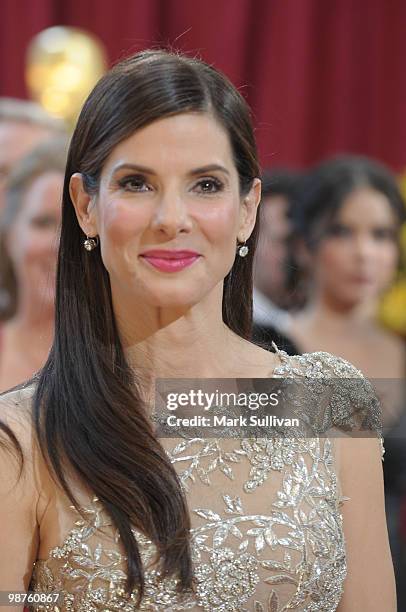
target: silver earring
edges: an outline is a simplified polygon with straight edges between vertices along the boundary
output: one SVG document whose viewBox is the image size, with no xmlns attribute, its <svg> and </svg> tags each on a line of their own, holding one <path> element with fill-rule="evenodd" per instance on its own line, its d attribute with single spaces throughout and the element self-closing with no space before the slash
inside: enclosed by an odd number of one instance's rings
<svg viewBox="0 0 406 612">
<path fill-rule="evenodd" d="M 87 236 L 85 241 L 83 243 L 84 247 L 87 251 L 91 251 L 97 247 L 99 243 L 99 241 L 98 236 L 93 237 L 89 237 Z"/>
<path fill-rule="evenodd" d="M 240 257 L 244 257 L 248 254 L 249 250 L 249 247 L 245 245 L 246 240 L 245 242 L 244 240 L 244 244 L 239 247 L 238 252 L 238 253 Z"/>
</svg>

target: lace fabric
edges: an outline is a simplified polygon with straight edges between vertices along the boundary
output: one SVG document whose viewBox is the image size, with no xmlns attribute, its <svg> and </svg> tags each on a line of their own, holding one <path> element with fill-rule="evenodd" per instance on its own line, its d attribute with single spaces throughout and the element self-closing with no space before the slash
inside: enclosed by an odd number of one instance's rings
<svg viewBox="0 0 406 612">
<path fill-rule="evenodd" d="M 185 493 L 192 521 L 191 538 L 196 591 L 182 596 L 176 593 L 177 578 L 161 578 L 159 568 L 151 565 L 156 553 L 155 546 L 141 532 L 133 530 L 139 543 L 145 569 L 146 589 L 140 610 L 162 611 L 199 610 L 207 612 L 282 612 L 290 610 L 333 612 L 338 607 L 347 571 L 345 544 L 340 507 L 350 499 L 342 495 L 339 479 L 339 456 L 334 438 L 208 439 L 185 439 L 180 437 L 161 441 L 178 474 Z M 29 590 L 40 592 L 61 592 L 64 603 L 45 603 L 32 606 L 32 610 L 91 612 L 135 609 L 136 591 L 127 600 L 124 590 L 126 561 L 118 534 L 97 498 L 93 497 L 84 504 L 85 520 L 77 515 L 66 533 L 54 537 L 59 540 L 44 558 L 36 561 Z M 309 379 L 362 378 L 361 373 L 345 361 L 325 353 L 315 353 L 293 358 L 279 350 L 282 363 L 274 372 L 275 376 Z M 379 424 L 378 410 L 367 383 L 363 402 L 352 410 L 345 397 L 332 403 L 327 421 L 330 426 L 341 426 L 360 414 L 373 425 Z M 42 529 L 46 531 L 61 513 L 72 518 L 76 511 L 60 496 L 56 511 L 45 514 Z"/>
</svg>

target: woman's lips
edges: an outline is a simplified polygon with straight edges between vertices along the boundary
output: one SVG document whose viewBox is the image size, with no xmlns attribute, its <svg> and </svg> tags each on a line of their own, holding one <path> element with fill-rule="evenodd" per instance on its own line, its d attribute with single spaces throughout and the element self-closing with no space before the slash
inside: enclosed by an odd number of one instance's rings
<svg viewBox="0 0 406 612">
<path fill-rule="evenodd" d="M 169 272 L 175 272 L 183 269 L 191 265 L 200 258 L 200 254 L 190 251 L 165 251 L 158 250 L 154 251 L 149 251 L 140 255 L 147 262 L 154 267 L 162 271 Z"/>
</svg>

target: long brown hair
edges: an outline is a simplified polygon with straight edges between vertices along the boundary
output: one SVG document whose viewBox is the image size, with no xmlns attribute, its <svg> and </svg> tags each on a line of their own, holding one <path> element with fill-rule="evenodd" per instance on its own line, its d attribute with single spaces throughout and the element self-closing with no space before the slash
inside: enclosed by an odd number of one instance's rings
<svg viewBox="0 0 406 612">
<path fill-rule="evenodd" d="M 176 472 L 155 435 L 144 408 L 134 372 L 127 363 L 115 321 L 109 278 L 98 249 L 88 253 L 83 248 L 84 236 L 79 226 L 69 194 L 69 179 L 74 172 L 82 173 L 86 190 L 90 193 L 97 193 L 101 171 L 108 155 L 119 142 L 155 120 L 185 112 L 209 113 L 217 119 L 229 136 L 240 184 L 240 195 L 247 194 L 259 173 L 255 141 L 248 108 L 244 100 L 226 77 L 202 61 L 166 51 L 149 50 L 137 54 L 116 66 L 100 80 L 85 103 L 71 141 L 64 186 L 62 224 L 57 276 L 55 338 L 49 358 L 40 375 L 34 400 L 34 420 L 41 448 L 72 503 L 77 504 L 65 478 L 64 464 L 65 459 L 81 480 L 93 490 L 117 527 L 128 559 L 127 588 L 130 592 L 137 584 L 139 604 L 144 593 L 144 577 L 139 548 L 131 526 L 141 529 L 156 545 L 160 554 L 163 574 L 179 576 L 179 591 L 189 590 L 193 585 L 193 578 L 190 545 L 190 521 L 184 496 Z M 249 338 L 252 318 L 252 262 L 258 231 L 257 226 L 246 244 L 251 248 L 246 258 L 237 257 L 224 282 L 223 301 L 223 317 L 226 324 L 239 335 Z"/>
</svg>

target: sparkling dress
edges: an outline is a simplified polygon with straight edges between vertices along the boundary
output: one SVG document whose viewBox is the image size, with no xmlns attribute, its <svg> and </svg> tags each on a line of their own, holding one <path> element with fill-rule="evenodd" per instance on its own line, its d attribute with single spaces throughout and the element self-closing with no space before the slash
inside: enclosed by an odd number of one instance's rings
<svg viewBox="0 0 406 612">
<path fill-rule="evenodd" d="M 337 437 L 285 438 L 266 439 L 169 439 L 164 445 L 184 488 L 192 522 L 191 538 L 196 592 L 179 595 L 176 591 L 177 578 L 160 578 L 159 569 L 147 568 L 156 548 L 142 533 L 134 529 L 140 548 L 145 570 L 146 589 L 140 610 L 162 611 L 200 610 L 206 612 L 281 612 L 288 610 L 333 612 L 338 606 L 347 572 L 345 542 L 342 525 L 341 505 L 352 503 L 340 486 Z M 125 597 L 125 557 L 116 531 L 98 499 L 77 490 L 87 520 L 82 519 L 56 485 L 42 519 L 41 530 L 46 541 L 40 546 L 29 589 L 40 593 L 57 592 L 63 593 L 63 604 L 47 603 L 33 605 L 30 609 L 76 612 L 135 610 L 135 590 L 128 601 Z M 278 350 L 281 362 L 274 372 L 277 377 L 300 377 L 305 380 L 353 378 L 362 379 L 362 374 L 346 361 L 322 352 L 292 357 Z M 333 402 L 330 411 L 330 426 L 350 422 L 355 411 L 345 389 L 341 400 Z M 361 412 L 376 423 L 377 409 L 367 390 Z"/>
</svg>

